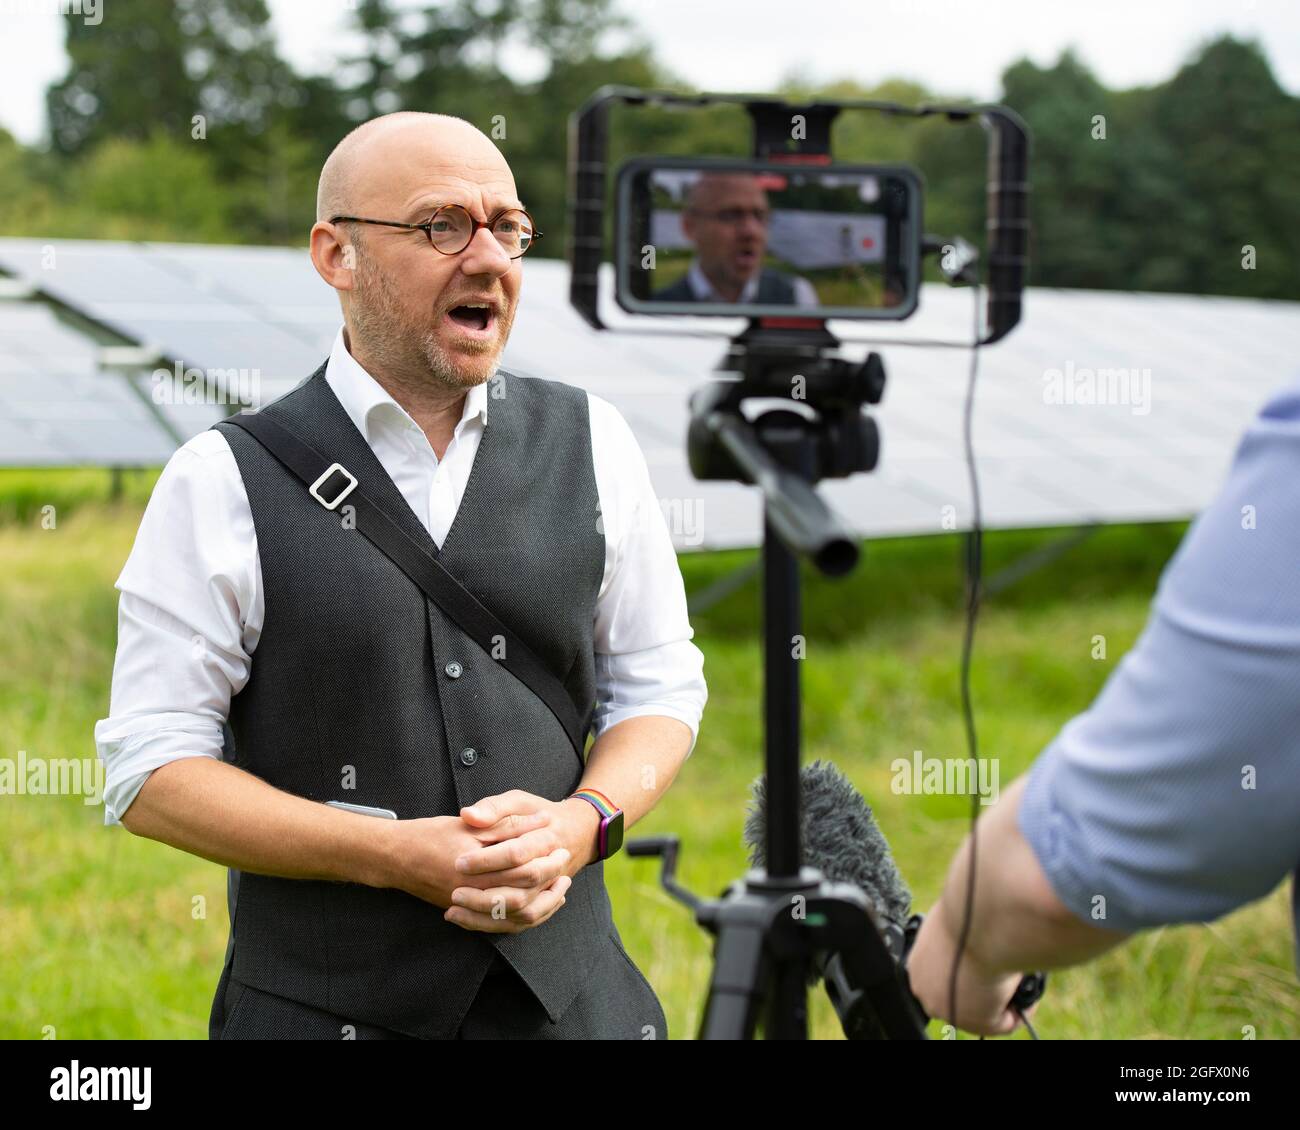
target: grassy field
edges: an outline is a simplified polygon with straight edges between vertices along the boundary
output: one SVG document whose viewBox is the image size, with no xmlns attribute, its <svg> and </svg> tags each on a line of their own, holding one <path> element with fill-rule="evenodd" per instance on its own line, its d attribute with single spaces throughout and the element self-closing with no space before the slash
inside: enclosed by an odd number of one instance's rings
<svg viewBox="0 0 1300 1130">
<path fill-rule="evenodd" d="M 227 935 L 222 868 L 103 824 L 103 811 L 77 797 L 1 796 L 0 1038 L 39 1038 L 50 1028 L 60 1038 L 202 1038 Z M 968 798 L 894 795 L 888 763 L 919 748 L 929 756 L 964 757 L 958 705 L 957 660 L 960 639 L 958 545 L 953 537 L 871 543 L 855 576 L 832 582 L 805 574 L 804 759 L 833 758 L 870 800 L 921 909 L 928 909 L 967 823 Z M 106 713 L 115 639 L 116 579 L 154 476 L 127 476 L 121 500 L 110 505 L 106 473 L 0 473 L 0 757 L 94 757 L 92 725 Z M 987 604 L 980 624 L 973 683 L 983 754 L 1000 758 L 1002 787 L 1022 771 L 1069 717 L 1086 706 L 1140 631 L 1158 574 L 1179 540 L 1180 527 L 1107 528 Z M 1151 932 L 1087 968 L 1056 974 L 1036 1025 L 1044 1038 L 1239 1038 L 1248 1024 L 1260 1038 L 1300 1037 L 1287 886 L 1268 898 L 1209 926 Z M 668 796 L 633 834 L 675 833 L 685 842 L 679 878 L 698 894 L 715 895 L 747 868 L 740 837 L 749 789 L 761 760 L 759 589 L 754 581 L 693 619 L 711 694 L 698 744 Z M 620 856 L 606 871 L 623 940 L 663 999 L 673 1039 L 695 1034 L 710 967 L 710 941 L 658 886 L 654 865 Z M 754 558 L 752 551 L 683 557 L 688 592 L 695 593 Z M 990 573 L 1055 536 L 1040 532 L 989 536 L 986 553 Z M 838 1036 L 834 1013 L 819 993 L 812 998 L 815 1036 Z M 1095 635 L 1107 637 L 1107 659 L 1091 658 Z"/>
</svg>

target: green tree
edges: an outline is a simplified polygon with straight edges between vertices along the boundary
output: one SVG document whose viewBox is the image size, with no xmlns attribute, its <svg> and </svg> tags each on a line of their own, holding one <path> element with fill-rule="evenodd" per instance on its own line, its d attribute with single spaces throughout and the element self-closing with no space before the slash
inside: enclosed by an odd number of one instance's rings
<svg viewBox="0 0 1300 1130">
<path fill-rule="evenodd" d="M 209 151 L 157 131 L 141 142 L 118 137 L 102 143 L 78 165 L 70 201 L 65 204 L 59 225 L 62 234 L 94 238 L 167 239 L 201 242 L 230 242 L 236 231 L 230 216 L 231 198 L 216 181 Z"/>
<path fill-rule="evenodd" d="M 48 234 L 54 207 L 54 193 L 41 177 L 39 156 L 26 149 L 6 130 L 0 129 L 0 198 L 6 202 L 6 232 L 12 235 L 33 235 Z"/>
<path fill-rule="evenodd" d="M 401 12 L 387 0 L 362 0 L 354 20 L 365 41 L 362 53 L 346 60 L 343 99 L 347 112 L 358 120 L 400 109 L 447 113 L 466 119 L 491 136 L 513 167 L 520 194 L 545 234 L 536 254 L 562 257 L 567 235 L 567 128 L 569 115 L 597 88 L 610 82 L 653 87 L 661 78 L 647 45 L 635 37 L 628 22 L 616 13 L 610 0 L 502 0 L 490 5 L 477 0 L 458 0 Z M 535 59 L 541 76 L 524 81 L 506 72 L 503 62 L 508 48 L 526 47 Z M 608 44 L 621 35 L 627 40 L 616 50 Z"/>
<path fill-rule="evenodd" d="M 74 14 L 65 15 L 66 43 L 70 66 L 67 76 L 50 87 L 46 97 L 52 144 L 60 154 L 77 155 L 108 139 L 143 139 L 159 127 L 175 138 L 191 136 L 194 116 L 201 115 L 217 150 L 232 149 L 268 126 L 290 75 L 275 55 L 265 0 L 115 0 L 110 19 L 91 26 Z"/>
<path fill-rule="evenodd" d="M 1300 251 L 1300 207 L 1291 182 L 1300 167 L 1300 101 L 1279 88 L 1258 45 L 1224 36 L 1204 46 L 1170 81 L 1145 89 L 1108 92 L 1069 51 L 1046 70 L 1022 60 L 1003 73 L 1003 101 L 1024 115 L 1034 133 L 1030 173 L 1033 226 L 1031 278 L 1039 285 L 1227 294 L 1283 298 L 1300 298 L 1300 286 L 1291 267 Z M 1242 269 L 1245 247 L 1254 248 L 1255 270 Z"/>
<path fill-rule="evenodd" d="M 1176 254 L 1182 267 L 1179 288 L 1194 292 L 1300 298 L 1295 266 L 1300 254 L 1300 203 L 1293 180 L 1300 169 L 1300 100 L 1280 89 L 1258 44 L 1224 37 L 1209 43 L 1166 84 L 1154 90 L 1148 107 L 1152 132 L 1161 137 L 1167 187 L 1178 192 L 1148 202 L 1147 217 L 1159 231 L 1158 245 L 1166 255 Z M 1242 248 L 1248 245 L 1255 249 L 1256 269 L 1244 271 Z"/>
<path fill-rule="evenodd" d="M 159 152 L 152 139 L 163 134 L 176 144 L 204 150 L 203 160 L 186 164 L 201 167 L 227 187 L 240 228 L 216 236 L 233 242 L 244 236 L 278 243 L 298 238 L 311 212 L 300 203 L 307 178 L 313 179 L 326 152 L 314 139 L 337 136 L 346 126 L 336 86 L 327 78 L 299 80 L 277 56 L 265 0 L 114 0 L 110 19 L 93 26 L 70 14 L 65 20 L 69 73 L 46 93 L 52 148 L 64 158 L 81 158 L 111 142 L 132 141 L 146 143 L 139 154 Z"/>
<path fill-rule="evenodd" d="M 1114 132 L 1111 94 L 1069 50 L 1051 68 L 1041 68 L 1026 60 L 1013 65 L 1003 74 L 1003 102 L 1022 115 L 1032 130 L 1030 174 L 1032 218 L 1031 257 L 1033 279 L 1039 284 L 1097 288 L 1117 285 L 1124 250 L 1107 220 L 1123 190 L 1124 140 Z"/>
</svg>

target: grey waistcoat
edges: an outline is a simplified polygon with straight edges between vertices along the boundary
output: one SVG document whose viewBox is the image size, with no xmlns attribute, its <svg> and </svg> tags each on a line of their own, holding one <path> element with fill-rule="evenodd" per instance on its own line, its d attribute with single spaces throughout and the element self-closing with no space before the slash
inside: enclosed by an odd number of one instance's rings
<svg viewBox="0 0 1300 1130">
<path fill-rule="evenodd" d="M 394 810 L 403 819 L 449 815 L 487 795 L 518 788 L 557 801 L 579 786 L 583 765 L 559 722 L 536 696 L 475 643 L 384 555 L 347 524 L 346 505 L 332 513 L 250 435 L 222 422 L 251 504 L 267 611 L 247 684 L 231 701 L 225 758 L 284 791 L 321 802 L 335 800 Z M 343 1016 L 422 1038 L 450 1038 L 459 1026 L 496 951 L 517 971 L 554 1021 L 572 1001 L 614 927 L 600 862 L 579 872 L 561 909 L 541 926 L 511 936 L 470 931 L 443 921 L 443 910 L 401 890 L 230 872 L 232 976 L 242 982 Z M 502 372 L 488 384 L 488 419 L 461 504 L 441 549 L 443 565 L 523 639 L 564 683 L 589 733 L 594 706 L 593 619 L 605 560 L 585 393 L 574 386 Z M 435 554 L 438 549 L 325 381 L 325 367 L 262 409 L 358 477 L 360 488 L 389 509 L 409 535 Z"/>
</svg>

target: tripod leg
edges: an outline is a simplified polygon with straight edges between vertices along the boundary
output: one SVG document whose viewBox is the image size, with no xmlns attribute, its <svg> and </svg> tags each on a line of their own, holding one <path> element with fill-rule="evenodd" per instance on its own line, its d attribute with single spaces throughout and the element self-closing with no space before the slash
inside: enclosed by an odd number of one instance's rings
<svg viewBox="0 0 1300 1130">
<path fill-rule="evenodd" d="M 765 1022 L 764 1038 L 768 1040 L 806 1040 L 808 1036 L 807 968 L 803 961 L 794 960 L 780 963 L 772 973 L 773 988 Z"/>
<path fill-rule="evenodd" d="M 761 916 L 752 921 L 725 924 L 720 928 L 715 946 L 714 967 L 699 1038 L 745 1040 L 753 1038 L 762 1001 L 767 970 L 764 949 L 764 922 Z"/>
</svg>

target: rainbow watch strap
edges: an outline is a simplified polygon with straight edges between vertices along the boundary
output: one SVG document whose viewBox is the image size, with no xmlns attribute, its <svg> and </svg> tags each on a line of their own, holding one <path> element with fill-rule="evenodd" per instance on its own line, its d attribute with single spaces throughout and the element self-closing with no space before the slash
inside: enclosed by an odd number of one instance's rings
<svg viewBox="0 0 1300 1130">
<path fill-rule="evenodd" d="M 620 810 L 603 794 L 594 789 L 584 788 L 574 793 L 571 797 L 581 797 L 591 802 L 605 818 L 611 818 Z"/>
<path fill-rule="evenodd" d="M 610 821 L 621 811 L 601 792 L 588 788 L 583 788 L 571 795 L 570 799 L 577 798 L 583 799 L 594 806 L 600 816 L 597 853 L 600 860 L 608 858 L 608 829 Z"/>
</svg>

